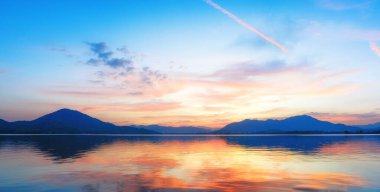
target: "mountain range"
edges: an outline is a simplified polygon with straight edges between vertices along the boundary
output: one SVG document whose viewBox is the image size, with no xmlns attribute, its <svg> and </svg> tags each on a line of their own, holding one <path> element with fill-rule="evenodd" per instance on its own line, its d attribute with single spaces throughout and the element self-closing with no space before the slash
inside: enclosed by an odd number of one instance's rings
<svg viewBox="0 0 380 192">
<path fill-rule="evenodd" d="M 371 129 L 380 130 L 380 122 L 375 123 L 366 125 L 353 125 L 356 127 L 367 129 Z"/>
<path fill-rule="evenodd" d="M 17 134 L 21 133 L 40 134 L 108 134 L 155 134 L 159 133 L 154 131 L 128 126 L 117 126 L 113 124 L 105 122 L 89 116 L 78 111 L 73 110 L 69 109 L 61 109 L 57 111 L 43 116 L 34 120 L 30 121 L 25 121 L 7 122 L 3 120 L 0 121 L 0 133 L 13 133 Z"/>
<path fill-rule="evenodd" d="M 31 121 L 24 121 L 8 122 L 0 119 L 0 133 L 5 134 L 255 134 L 278 133 L 366 133 L 378 133 L 380 128 L 376 128 L 380 123 L 368 125 L 353 126 L 349 126 L 342 124 L 336 124 L 326 121 L 322 121 L 307 115 L 295 116 L 280 120 L 275 119 L 261 120 L 256 120 L 248 119 L 238 122 L 231 123 L 218 130 L 201 127 L 194 127 L 188 126 L 178 127 L 174 127 L 158 125 L 141 125 L 119 126 L 106 122 L 100 120 L 87 115 L 75 110 L 67 109 L 61 109 Z"/>
<path fill-rule="evenodd" d="M 217 131 L 217 133 L 226 134 L 230 133 L 239 134 L 246 134 L 269 133 L 336 133 L 353 132 L 357 132 L 361 131 L 361 128 L 349 126 L 342 124 L 336 124 L 325 121 L 321 121 L 310 116 L 306 115 L 301 115 L 287 118 L 282 120 L 275 120 L 271 119 L 267 120 L 254 120 L 248 119 L 238 122 L 229 124 L 223 128 Z"/>
</svg>

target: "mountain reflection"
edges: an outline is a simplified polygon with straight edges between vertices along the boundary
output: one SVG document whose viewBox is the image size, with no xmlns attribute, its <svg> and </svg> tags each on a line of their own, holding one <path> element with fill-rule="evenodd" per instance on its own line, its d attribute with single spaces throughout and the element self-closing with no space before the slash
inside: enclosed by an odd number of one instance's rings
<svg viewBox="0 0 380 192">
<path fill-rule="evenodd" d="M 89 191 L 296 191 L 345 191 L 358 188 L 373 187 L 372 175 L 366 174 L 374 167 L 379 166 L 378 160 L 380 149 L 380 138 L 372 136 L 239 136 L 106 136 L 0 136 L 0 167 L 3 171 L 0 175 L 0 179 L 6 179 L 13 181 L 0 186 L 0 190 L 26 190 Z M 13 182 L 23 180 L 23 184 L 19 186 Z M 10 176 L 7 170 L 14 170 Z M 359 164 L 361 169 L 354 170 Z"/>
</svg>

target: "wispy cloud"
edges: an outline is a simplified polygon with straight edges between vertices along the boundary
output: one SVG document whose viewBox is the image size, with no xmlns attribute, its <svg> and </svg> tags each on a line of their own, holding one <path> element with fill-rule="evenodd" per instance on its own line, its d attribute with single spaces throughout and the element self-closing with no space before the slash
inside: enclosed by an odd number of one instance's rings
<svg viewBox="0 0 380 192">
<path fill-rule="evenodd" d="M 123 57 L 118 58 L 114 56 L 114 52 L 109 50 L 107 44 L 104 42 L 100 42 L 94 43 L 88 42 L 86 43 L 91 51 L 95 56 L 94 58 L 90 58 L 87 62 L 88 64 L 97 65 L 105 65 L 114 68 L 124 68 L 128 70 L 129 71 L 133 69 L 132 60 L 131 58 L 127 58 Z M 119 50 L 123 51 L 123 49 L 116 49 Z"/>
<path fill-rule="evenodd" d="M 141 81 L 142 72 L 148 76 L 164 78 L 153 70 L 136 68 L 133 74 L 127 75 L 120 75 L 123 69 L 104 67 L 99 72 L 99 77 L 93 79 L 102 81 L 96 81 L 90 84 L 70 84 L 66 86 L 49 87 L 44 93 L 74 108 L 83 109 L 95 114 L 107 116 L 108 121 L 117 122 L 124 120 L 137 124 L 147 124 L 197 125 L 218 127 L 227 122 L 237 121 L 247 118 L 260 118 L 288 116 L 300 111 L 307 112 L 311 109 L 315 111 L 319 109 L 319 104 L 329 98 L 338 97 L 347 93 L 357 92 L 361 85 L 354 82 L 346 83 L 349 79 L 359 71 L 353 69 L 340 71 L 330 70 L 318 66 L 313 62 L 278 60 L 261 61 L 233 62 L 226 66 L 208 74 L 195 74 L 191 73 L 171 74 L 171 77 L 158 82 L 153 82 L 155 86 L 143 86 L 147 84 Z M 270 109 L 285 108 L 290 109 L 281 111 Z M 308 102 L 317 96 L 319 98 L 313 102 Z M 296 109 L 302 103 L 302 109 Z M 144 116 L 155 117 L 150 119 Z"/>
<path fill-rule="evenodd" d="M 229 113 L 214 113 L 216 114 L 204 115 L 206 114 L 200 115 L 195 114 L 187 115 L 176 114 L 170 115 L 153 115 L 137 117 L 136 120 L 139 120 L 136 122 L 148 122 L 143 124 L 149 124 L 149 122 L 151 122 L 150 124 L 158 124 L 170 126 L 201 126 L 213 128 L 220 128 L 236 120 L 237 119 L 230 118 L 234 116 L 233 115 Z"/>
<path fill-rule="evenodd" d="M 370 42 L 370 46 L 372 50 L 372 52 L 373 50 L 375 54 L 376 53 L 380 58 L 380 47 L 374 42 Z"/>
<path fill-rule="evenodd" d="M 95 105 L 90 107 L 82 106 L 76 108 L 80 108 L 87 112 L 110 112 L 108 111 L 117 112 L 126 112 L 124 113 L 133 112 L 140 112 L 145 114 L 148 113 L 152 114 L 156 113 L 160 113 L 176 109 L 181 108 L 181 104 L 177 102 L 166 102 L 158 100 L 154 100 L 152 101 L 141 102 L 133 103 L 128 102 L 116 103 L 112 103 L 99 105 Z"/>
<path fill-rule="evenodd" d="M 255 33 L 261 37 L 279 48 L 283 51 L 287 51 L 287 48 L 279 43 L 275 41 L 261 32 L 256 29 L 232 13 L 215 3 L 211 0 L 205 0 L 206 4 L 207 3 L 216 9 L 220 11 L 228 16 L 236 22 L 246 28 Z"/>
<path fill-rule="evenodd" d="M 164 74 L 157 70 L 152 70 L 151 68 L 147 67 L 143 67 L 140 73 L 142 78 L 142 81 L 146 83 L 146 84 L 150 84 L 154 83 L 151 81 L 156 80 L 163 80 L 167 78 L 167 75 Z"/>
<path fill-rule="evenodd" d="M 101 98 L 99 97 L 105 98 L 113 96 L 113 94 L 107 92 L 93 91 L 88 91 L 70 90 L 45 90 L 44 93 L 52 95 L 66 96 L 77 97 L 88 97 L 86 98 L 94 97 Z"/>
<path fill-rule="evenodd" d="M 78 56 L 77 54 L 73 53 L 68 49 L 64 47 L 60 46 L 52 46 L 48 48 L 50 49 L 49 50 L 53 52 L 56 52 L 62 55 L 63 55 L 68 58 L 77 58 Z"/>
<path fill-rule="evenodd" d="M 329 121 L 337 123 L 342 123 L 350 125 L 371 124 L 369 123 L 379 122 L 380 120 L 380 114 L 376 112 L 360 113 L 326 113 L 312 112 L 314 113 L 309 113 L 309 115 L 322 120 Z"/>
<path fill-rule="evenodd" d="M 212 76 L 221 78 L 226 79 L 238 79 L 243 80 L 251 77 L 264 76 L 275 74 L 297 72 L 301 72 L 308 66 L 307 64 L 293 65 L 289 65 L 284 61 L 279 60 L 275 60 L 262 64 L 252 61 L 245 62 L 228 66 L 226 68 L 216 71 Z"/>
<path fill-rule="evenodd" d="M 96 79 L 90 81 L 97 82 L 104 82 L 108 80 L 116 80 L 125 84 L 125 83 L 130 84 L 129 80 L 133 80 L 134 84 L 138 83 L 146 85 L 152 85 L 156 81 L 167 79 L 167 75 L 159 71 L 146 66 L 142 67 L 137 66 L 134 60 L 135 56 L 131 54 L 125 46 L 120 48 L 116 48 L 113 52 L 105 42 L 85 42 L 94 57 L 89 58 L 86 63 L 92 65 L 97 66 L 101 65 L 106 66 L 112 69 L 111 71 L 105 69 L 97 72 L 96 75 Z"/>
</svg>

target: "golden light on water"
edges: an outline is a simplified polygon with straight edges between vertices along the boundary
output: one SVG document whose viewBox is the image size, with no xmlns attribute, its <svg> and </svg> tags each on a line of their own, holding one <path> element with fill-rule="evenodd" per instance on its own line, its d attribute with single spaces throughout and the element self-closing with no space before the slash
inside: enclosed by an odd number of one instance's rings
<svg viewBox="0 0 380 192">
<path fill-rule="evenodd" d="M 146 142 L 117 141 L 113 143 L 101 146 L 76 158 L 67 160 L 55 165 L 54 169 L 62 170 L 63 174 L 59 171 L 55 173 L 50 173 L 43 176 L 48 182 L 58 186 L 64 186 L 68 183 L 75 184 L 107 190 L 117 188 L 122 191 L 141 191 L 142 187 L 148 189 L 203 190 L 230 191 L 250 191 L 254 190 L 267 191 L 322 190 L 329 190 L 344 191 L 351 187 L 361 187 L 367 185 L 363 178 L 344 173 L 334 172 L 323 168 L 324 161 L 319 161 L 318 154 L 309 155 L 280 148 L 275 149 L 265 148 L 248 148 L 238 145 L 231 145 L 223 139 L 211 139 L 182 141 Z M 35 158 L 30 163 L 41 166 L 49 167 L 49 163 L 42 157 L 37 157 L 46 164 L 42 164 Z M 359 147 L 363 144 L 361 142 L 343 145 L 342 148 L 352 147 L 351 148 Z M 321 155 L 331 151 L 330 147 L 320 149 Z M 333 145 L 332 148 L 338 148 L 342 145 Z"/>
</svg>

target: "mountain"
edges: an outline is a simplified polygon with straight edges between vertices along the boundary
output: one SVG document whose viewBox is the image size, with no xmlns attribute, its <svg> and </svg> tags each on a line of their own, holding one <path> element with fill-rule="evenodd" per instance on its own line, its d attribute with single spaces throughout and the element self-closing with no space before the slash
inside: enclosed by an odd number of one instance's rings
<svg viewBox="0 0 380 192">
<path fill-rule="evenodd" d="M 141 128 L 158 132 L 165 134 L 199 134 L 210 133 L 211 131 L 210 129 L 206 128 L 194 127 L 190 126 L 174 127 L 167 126 L 153 125 L 139 125 L 141 126 L 136 126 L 137 128 Z"/>
<path fill-rule="evenodd" d="M 101 121 L 95 118 L 89 116 L 78 111 L 67 109 L 61 109 L 57 111 L 43 116 L 34 120 L 30 121 L 0 122 L 0 133 L 30 133 L 59 134 L 105 134 L 109 133 L 120 134 L 154 134 L 158 132 L 127 126 L 117 126 L 113 124 Z"/>
<path fill-rule="evenodd" d="M 352 133 L 375 133 L 380 132 L 380 129 L 374 129 L 370 130 L 363 128 L 332 123 L 325 121 L 321 121 L 310 116 L 304 115 L 291 117 L 281 120 L 255 120 L 247 119 L 242 121 L 229 124 L 217 131 L 211 132 L 210 129 L 199 127 L 174 127 L 155 125 L 118 126 L 111 123 L 104 122 L 75 110 L 67 109 L 62 109 L 30 121 L 22 121 L 10 122 L 0 119 L 0 134 L 87 134 L 158 134 L 162 133 L 167 134 L 203 134 L 207 133 L 224 134 L 244 134 L 267 133 L 343 133 L 347 132 Z M 372 126 L 376 127 L 376 124 L 372 125 L 368 125 L 368 127 Z"/>
<path fill-rule="evenodd" d="M 353 132 L 357 132 L 361 130 L 360 128 L 353 127 L 340 124 L 335 124 L 325 121 L 321 121 L 310 116 L 304 115 L 286 118 L 282 120 L 275 120 L 271 119 L 267 120 L 253 120 L 247 119 L 240 122 L 237 122 L 226 125 L 225 127 L 215 132 L 217 133 L 240 134 L 268 133 L 334 133 Z"/>
<path fill-rule="evenodd" d="M 4 125 L 8 123 L 8 122 L 2 119 L 0 119 L 0 125 Z"/>
<path fill-rule="evenodd" d="M 380 122 L 375 123 L 366 125 L 354 125 L 352 126 L 357 127 L 365 129 L 379 129 L 380 131 Z"/>
<path fill-rule="evenodd" d="M 2 119 L 0 119 L 0 129 L 3 128 L 5 128 L 9 123 L 6 121 Z"/>
</svg>

